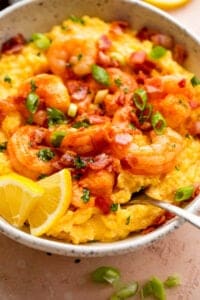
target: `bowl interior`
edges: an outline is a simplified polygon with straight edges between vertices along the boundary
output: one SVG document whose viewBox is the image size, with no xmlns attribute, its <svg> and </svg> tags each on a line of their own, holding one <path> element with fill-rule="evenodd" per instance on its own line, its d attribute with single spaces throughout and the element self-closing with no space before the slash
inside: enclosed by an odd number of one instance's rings
<svg viewBox="0 0 200 300">
<path fill-rule="evenodd" d="M 144 26 L 156 29 L 173 36 L 177 42 L 181 42 L 188 51 L 188 58 L 186 62 L 186 67 L 200 77 L 200 69 L 197 63 L 200 59 L 200 43 L 197 38 L 176 22 L 169 16 L 163 12 L 140 1 L 129 0 L 72 0 L 25 0 L 8 8 L 0 13 L 0 44 L 7 39 L 21 32 L 27 39 L 35 32 L 45 32 L 51 29 L 52 26 L 58 24 L 71 15 L 81 16 L 86 15 L 100 17 L 106 21 L 117 20 L 127 20 L 135 30 Z M 0 231 L 11 238 L 28 246 L 45 251 L 64 255 L 77 256 L 99 256 L 119 254 L 130 251 L 148 244 L 152 242 L 178 227 L 184 221 L 177 218 L 175 218 L 154 231 L 146 235 L 137 235 L 131 236 L 124 240 L 110 243 L 96 243 L 84 245 L 76 245 L 40 238 L 36 238 L 25 232 L 17 229 L 0 218 Z M 196 211 L 200 199 L 199 195 L 186 209 L 192 211 Z"/>
</svg>

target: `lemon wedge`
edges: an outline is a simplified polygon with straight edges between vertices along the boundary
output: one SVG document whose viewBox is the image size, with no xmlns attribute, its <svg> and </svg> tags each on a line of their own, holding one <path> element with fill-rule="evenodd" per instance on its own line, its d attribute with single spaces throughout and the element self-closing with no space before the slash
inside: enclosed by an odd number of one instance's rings
<svg viewBox="0 0 200 300">
<path fill-rule="evenodd" d="M 171 9 L 179 7 L 185 4 L 191 0 L 142 0 L 156 6 L 163 9 Z"/>
<path fill-rule="evenodd" d="M 37 182 L 40 187 L 44 190 L 44 194 L 39 198 L 37 203 L 35 207 L 31 212 L 28 218 L 28 221 L 30 225 L 30 231 L 32 235 L 36 236 L 40 236 L 46 233 L 66 211 L 71 201 L 72 195 L 72 186 L 71 175 L 68 169 L 63 169 L 61 171 L 43 179 Z"/>
<path fill-rule="evenodd" d="M 21 227 L 27 219 L 30 212 L 36 204 L 39 197 L 41 197 L 44 192 L 44 190 L 41 186 L 29 179 L 14 173 L 11 173 L 7 175 L 0 176 L 0 216 L 1 216 L 13 225 L 17 227 Z"/>
</svg>

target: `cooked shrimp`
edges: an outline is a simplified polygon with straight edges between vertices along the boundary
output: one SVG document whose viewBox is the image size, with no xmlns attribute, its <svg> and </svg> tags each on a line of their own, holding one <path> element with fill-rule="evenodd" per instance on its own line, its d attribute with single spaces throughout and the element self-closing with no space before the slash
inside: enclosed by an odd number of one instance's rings
<svg viewBox="0 0 200 300">
<path fill-rule="evenodd" d="M 134 136 L 132 136 L 132 141 L 130 138 L 124 139 L 125 147 L 121 142 L 120 138 L 116 136 L 112 147 L 112 151 L 115 156 L 120 159 L 123 166 L 128 168 L 133 174 L 140 175 L 161 175 L 165 174 L 173 169 L 176 163 L 176 159 L 182 148 L 182 137 L 172 129 L 167 128 L 165 134 L 157 135 L 152 131 L 150 135 L 151 142 L 153 143 L 141 146 L 140 146 L 134 142 Z"/>
<path fill-rule="evenodd" d="M 69 129 L 61 144 L 61 149 L 64 148 L 64 149 L 73 151 L 81 155 L 96 154 L 101 153 L 101 152 L 108 144 L 109 137 L 108 136 L 108 128 L 107 124 L 105 124 L 101 126 L 97 125 L 93 125 L 87 128 L 83 128 L 71 130 L 71 132 Z"/>
<path fill-rule="evenodd" d="M 125 93 L 134 91 L 137 87 L 137 83 L 133 76 L 131 74 L 124 72 L 118 68 L 108 68 L 106 69 L 109 75 L 110 79 L 110 85 L 109 87 L 112 92 L 115 92 L 119 90 L 119 89 L 125 92 Z"/>
<path fill-rule="evenodd" d="M 40 104 L 44 103 L 46 107 L 49 107 L 58 109 L 65 113 L 67 111 L 69 104 L 70 101 L 68 91 L 67 89 L 60 78 L 55 75 L 49 74 L 41 74 L 33 77 L 29 79 L 22 84 L 19 89 L 19 93 L 15 101 L 19 105 L 19 109 L 23 112 L 27 109 L 25 109 L 24 101 L 31 92 L 34 92 L 39 98 Z"/>
<path fill-rule="evenodd" d="M 37 179 L 42 174 L 49 175 L 55 171 L 53 166 L 53 162 L 57 161 L 57 155 L 48 147 L 40 145 L 45 136 L 45 129 L 34 126 L 27 125 L 19 128 L 12 136 L 8 141 L 7 149 L 11 164 L 14 170 L 18 172 L 23 175 L 33 179 Z M 48 153 L 48 157 L 42 156 L 41 150 Z"/>
<path fill-rule="evenodd" d="M 92 66 L 96 61 L 97 50 L 95 41 L 91 40 L 87 40 L 81 39 L 76 38 L 68 40 L 58 40 L 52 43 L 48 51 L 47 56 L 51 70 L 55 74 L 61 76 L 61 78 L 66 79 L 70 78 L 71 70 L 76 75 L 81 77 L 87 75 L 91 73 Z"/>
</svg>

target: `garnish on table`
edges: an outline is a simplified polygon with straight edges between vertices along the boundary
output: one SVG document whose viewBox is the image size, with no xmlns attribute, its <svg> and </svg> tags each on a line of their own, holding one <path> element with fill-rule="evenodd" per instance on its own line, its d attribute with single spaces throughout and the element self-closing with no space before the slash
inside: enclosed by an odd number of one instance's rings
<svg viewBox="0 0 200 300">
<path fill-rule="evenodd" d="M 166 289 L 175 287 L 180 285 L 180 279 L 178 275 L 174 275 L 168 276 L 165 281 L 160 280 L 157 276 L 153 276 L 143 284 L 140 284 L 136 281 L 132 281 L 128 284 L 124 284 L 121 280 L 121 274 L 118 268 L 108 266 L 99 267 L 91 273 L 92 280 L 96 283 L 108 283 L 112 285 L 114 289 L 114 293 L 110 296 L 109 300 L 120 300 L 127 299 L 134 296 L 139 292 L 141 300 L 143 300 L 146 298 L 151 297 L 151 299 L 160 300 L 166 300 Z"/>
</svg>

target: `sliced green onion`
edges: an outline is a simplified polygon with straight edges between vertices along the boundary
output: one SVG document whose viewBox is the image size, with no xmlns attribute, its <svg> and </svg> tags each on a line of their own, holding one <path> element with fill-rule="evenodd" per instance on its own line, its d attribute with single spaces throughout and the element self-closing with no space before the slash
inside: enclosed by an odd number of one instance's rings
<svg viewBox="0 0 200 300">
<path fill-rule="evenodd" d="M 90 193 L 89 189 L 85 188 L 83 188 L 83 196 L 82 194 L 81 198 L 85 204 L 86 203 L 90 200 Z"/>
<path fill-rule="evenodd" d="M 103 266 L 98 268 L 91 274 L 93 281 L 100 283 L 104 283 L 107 282 L 111 284 L 113 284 L 119 281 L 120 277 L 120 273 L 118 269 L 108 266 Z"/>
<path fill-rule="evenodd" d="M 40 149 L 37 154 L 38 158 L 41 160 L 45 162 L 50 161 L 55 155 L 55 154 L 52 150 L 48 148 L 43 148 L 45 149 Z"/>
<path fill-rule="evenodd" d="M 48 124 L 50 126 L 57 124 L 61 124 L 66 122 L 67 121 L 66 117 L 63 112 L 57 109 L 53 108 L 47 108 Z"/>
<path fill-rule="evenodd" d="M 164 56 L 165 55 L 167 50 L 163 47 L 161 46 L 154 46 L 151 51 L 150 53 L 150 57 L 153 59 L 158 59 Z"/>
<path fill-rule="evenodd" d="M 115 293 L 111 296 L 110 300 L 114 300 L 117 299 L 115 300 L 119 299 L 117 300 L 125 299 L 129 298 L 133 296 L 137 293 L 138 289 L 138 284 L 137 282 L 133 282 L 133 283 L 127 285 L 121 288 Z"/>
<path fill-rule="evenodd" d="M 32 40 L 33 42 L 37 48 L 44 50 L 48 49 L 51 43 L 50 39 L 45 35 L 41 33 L 34 33 L 31 38 L 31 42 Z"/>
<path fill-rule="evenodd" d="M 184 201 L 190 199 L 192 197 L 194 190 L 194 186 L 190 185 L 192 186 L 188 186 L 182 187 L 178 189 L 177 190 L 174 197 L 174 200 L 178 202 Z"/>
<path fill-rule="evenodd" d="M 141 293 L 142 299 L 143 299 L 149 296 L 153 296 L 158 300 L 166 300 L 166 294 L 163 282 L 159 279 L 156 277 L 152 277 L 144 286 L 141 291 Z"/>
<path fill-rule="evenodd" d="M 152 104 L 147 103 L 145 108 L 144 109 L 141 113 L 139 117 L 139 121 L 142 123 L 145 121 L 149 120 L 151 116 L 153 108 Z"/>
<path fill-rule="evenodd" d="M 68 108 L 68 112 L 67 113 L 69 117 L 75 117 L 77 113 L 78 107 L 76 104 L 72 103 L 71 102 Z"/>
<path fill-rule="evenodd" d="M 200 85 L 200 79 L 198 77 L 194 76 L 193 76 L 190 81 L 191 81 L 192 86 L 194 87 L 198 85 Z"/>
<path fill-rule="evenodd" d="M 166 120 L 164 118 L 161 113 L 157 112 L 153 114 L 151 118 L 151 123 L 153 127 L 153 128 L 157 134 L 163 134 L 163 133 L 165 129 L 167 124 L 166 125 Z"/>
<path fill-rule="evenodd" d="M 99 66 L 94 64 L 92 67 L 92 75 L 95 80 L 100 83 L 107 86 L 109 85 L 110 81 L 109 75 L 107 71 L 103 68 Z"/>
<path fill-rule="evenodd" d="M 66 132 L 61 131 L 57 131 L 53 133 L 51 138 L 51 142 L 54 147 L 59 147 L 62 141 L 66 134 Z"/>
<path fill-rule="evenodd" d="M 141 111 L 143 111 L 145 109 L 147 101 L 148 100 L 147 93 L 144 89 L 140 88 L 136 89 L 133 95 L 133 100 L 135 104 L 136 107 Z"/>
<path fill-rule="evenodd" d="M 164 282 L 164 286 L 168 288 L 176 287 L 177 286 L 181 284 L 181 282 L 179 276 L 175 275 L 172 275 L 168 277 Z"/>
<path fill-rule="evenodd" d="M 28 94 L 27 98 L 25 103 L 26 107 L 29 111 L 30 112 L 34 114 L 37 110 L 39 101 L 39 96 L 35 93 L 32 92 Z"/>
<path fill-rule="evenodd" d="M 7 141 L 0 143 L 0 152 L 4 152 L 7 148 Z"/>
</svg>

